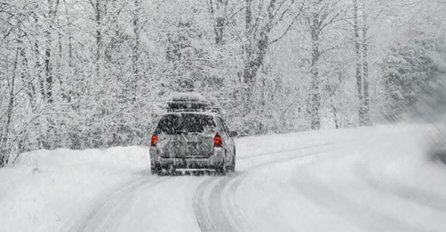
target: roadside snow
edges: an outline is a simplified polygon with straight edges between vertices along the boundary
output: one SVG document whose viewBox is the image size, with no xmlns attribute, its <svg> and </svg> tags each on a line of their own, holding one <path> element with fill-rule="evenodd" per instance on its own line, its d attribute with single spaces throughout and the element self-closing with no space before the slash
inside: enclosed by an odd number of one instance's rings
<svg viewBox="0 0 446 232">
<path fill-rule="evenodd" d="M 58 231 L 62 228 L 70 225 L 77 215 L 82 215 L 89 205 L 104 192 L 120 183 L 133 179 L 137 176 L 148 175 L 148 149 L 140 147 L 117 147 L 102 151 L 96 150 L 75 151 L 64 149 L 59 149 L 52 151 L 35 151 L 22 154 L 21 158 L 14 167 L 0 168 L 0 206 L 1 224 L 0 231 L 16 232 L 35 231 Z"/>
</svg>

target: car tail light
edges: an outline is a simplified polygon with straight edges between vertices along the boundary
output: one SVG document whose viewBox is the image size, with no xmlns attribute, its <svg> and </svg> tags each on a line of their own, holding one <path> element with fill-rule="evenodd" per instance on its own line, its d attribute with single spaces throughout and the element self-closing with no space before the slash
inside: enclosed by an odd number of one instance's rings
<svg viewBox="0 0 446 232">
<path fill-rule="evenodd" d="M 217 133 L 214 138 L 214 147 L 221 147 L 222 145 L 222 141 L 221 136 Z"/>
<path fill-rule="evenodd" d="M 156 145 L 158 141 L 158 136 L 155 134 L 154 133 L 151 137 L 151 146 L 156 146 Z"/>
</svg>

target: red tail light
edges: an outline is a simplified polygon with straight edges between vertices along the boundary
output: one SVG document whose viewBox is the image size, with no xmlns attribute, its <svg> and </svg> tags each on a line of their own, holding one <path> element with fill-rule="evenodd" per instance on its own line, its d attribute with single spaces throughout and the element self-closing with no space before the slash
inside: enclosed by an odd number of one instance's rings
<svg viewBox="0 0 446 232">
<path fill-rule="evenodd" d="M 156 146 L 158 139 L 157 135 L 155 134 L 154 133 L 151 137 L 151 146 Z"/>
<path fill-rule="evenodd" d="M 221 147 L 222 145 L 222 140 L 219 134 L 216 134 L 214 138 L 214 147 Z"/>
</svg>

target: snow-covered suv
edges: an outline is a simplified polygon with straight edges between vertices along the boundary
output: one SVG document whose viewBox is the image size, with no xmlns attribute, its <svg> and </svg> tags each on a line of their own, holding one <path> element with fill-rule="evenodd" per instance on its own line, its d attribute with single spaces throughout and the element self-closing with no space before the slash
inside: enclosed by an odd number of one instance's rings
<svg viewBox="0 0 446 232">
<path fill-rule="evenodd" d="M 174 94 L 168 105 L 168 112 L 161 117 L 154 132 L 151 137 L 150 155 L 151 159 L 151 173 L 160 175 L 163 169 L 172 173 L 176 170 L 180 169 L 189 170 L 213 170 L 220 174 L 224 175 L 228 171 L 235 171 L 236 148 L 232 137 L 238 134 L 234 132 L 230 132 L 220 114 L 218 109 L 210 107 L 210 103 L 199 94 L 192 93 Z"/>
</svg>

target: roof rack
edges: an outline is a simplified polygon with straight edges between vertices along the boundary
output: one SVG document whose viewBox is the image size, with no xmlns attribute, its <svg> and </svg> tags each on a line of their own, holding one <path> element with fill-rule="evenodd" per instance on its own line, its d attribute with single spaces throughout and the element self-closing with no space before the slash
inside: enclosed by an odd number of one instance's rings
<svg viewBox="0 0 446 232">
<path fill-rule="evenodd" d="M 187 107 L 173 108 L 170 107 L 166 109 L 168 110 L 166 111 L 171 112 L 209 112 L 221 114 L 221 109 L 219 108 L 213 107 L 195 108 L 185 108 Z"/>
</svg>

